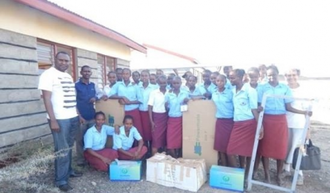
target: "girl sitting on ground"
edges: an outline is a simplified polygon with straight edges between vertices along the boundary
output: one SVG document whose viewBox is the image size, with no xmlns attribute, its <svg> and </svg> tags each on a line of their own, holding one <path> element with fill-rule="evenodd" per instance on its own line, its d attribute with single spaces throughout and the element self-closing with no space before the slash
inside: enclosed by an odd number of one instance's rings
<svg viewBox="0 0 330 193">
<path fill-rule="evenodd" d="M 84 156 L 87 161 L 90 165 L 91 166 L 98 170 L 103 171 L 108 171 L 108 166 L 113 160 L 118 158 L 118 156 L 117 151 L 114 150 L 110 148 L 105 148 L 105 147 L 107 140 L 107 136 L 109 135 L 113 135 L 114 133 L 114 128 L 110 126 L 104 124 L 105 122 L 105 114 L 102 112 L 97 112 L 94 117 L 95 119 L 95 124 L 93 127 L 89 128 L 84 136 Z"/>
<path fill-rule="evenodd" d="M 123 123 L 124 125 L 119 128 L 119 134 L 114 134 L 114 138 L 113 139 L 114 143 L 113 148 L 114 149 L 118 151 L 118 155 L 120 160 L 139 160 L 146 154 L 147 150 L 147 148 L 143 145 L 144 143 L 142 138 L 136 127 L 133 126 L 133 117 L 127 114 L 124 118 Z M 138 141 L 138 146 L 136 147 L 132 147 L 134 142 L 134 140 Z"/>
</svg>

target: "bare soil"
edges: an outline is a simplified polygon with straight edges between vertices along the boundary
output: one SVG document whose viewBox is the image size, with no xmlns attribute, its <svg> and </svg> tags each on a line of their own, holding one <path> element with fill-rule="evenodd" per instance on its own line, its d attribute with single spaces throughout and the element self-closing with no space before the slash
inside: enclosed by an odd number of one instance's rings
<svg viewBox="0 0 330 193">
<path fill-rule="evenodd" d="M 74 179 L 73 178 L 70 182 L 74 189 L 70 192 L 77 193 L 85 192 L 87 193 L 92 192 L 96 193 L 115 192 L 129 193 L 164 192 L 178 193 L 189 192 L 178 189 L 166 187 L 146 181 L 144 172 L 143 179 L 138 182 L 112 182 L 110 181 L 107 173 L 96 171 L 88 167 L 81 169 L 84 173 L 83 177 Z M 317 122 L 313 122 L 311 136 L 313 143 L 321 149 L 322 169 L 318 171 L 304 171 L 304 186 L 297 186 L 296 192 L 303 193 L 323 193 L 330 192 L 330 125 Z M 256 185 L 253 185 L 251 192 L 270 193 L 281 192 L 272 189 Z M 204 193 L 219 192 L 229 192 L 223 190 L 211 188 L 207 181 L 198 192 Z M 275 161 L 271 161 L 271 167 L 272 183 L 275 184 Z M 284 186 L 289 188 L 291 185 L 292 177 L 286 177 Z M 261 181 L 263 178 L 263 172 L 260 168 L 257 175 Z"/>
<path fill-rule="evenodd" d="M 113 182 L 109 180 L 108 172 L 99 172 L 88 166 L 82 167 L 74 166 L 75 169 L 82 171 L 85 174 L 79 178 L 71 178 L 69 183 L 74 189 L 69 192 L 75 193 L 109 193 L 113 192 L 124 193 L 151 193 L 155 192 L 160 193 L 182 193 L 189 192 L 175 188 L 170 188 L 146 181 L 145 178 L 145 163 L 143 176 L 141 181 L 135 182 Z M 296 192 L 303 193 L 323 193 L 330 192 L 330 124 L 326 124 L 319 122 L 312 122 L 312 127 L 311 138 L 314 144 L 321 149 L 322 169 L 317 171 L 304 171 L 304 186 L 297 186 Z M 51 164 L 47 172 L 37 176 L 31 176 L 28 180 L 34 183 L 43 184 L 49 186 L 53 186 L 54 174 L 54 166 Z M 257 185 L 253 185 L 251 192 L 266 193 L 275 193 L 279 191 Z M 224 190 L 211 188 L 207 181 L 198 192 L 204 193 L 223 192 L 229 192 Z M 275 163 L 274 159 L 271 163 L 271 172 L 272 184 L 275 184 Z M 261 166 L 256 175 L 258 180 L 263 180 L 263 172 Z M 286 177 L 284 186 L 289 188 L 291 185 L 292 177 Z M 11 187 L 9 192 L 37 192 L 33 190 L 16 191 Z M 58 192 L 56 188 L 51 191 L 44 191 L 47 192 Z M 2 186 L 0 192 L 6 189 L 6 187 Z M 5 185 L 10 187 L 10 184 Z"/>
</svg>

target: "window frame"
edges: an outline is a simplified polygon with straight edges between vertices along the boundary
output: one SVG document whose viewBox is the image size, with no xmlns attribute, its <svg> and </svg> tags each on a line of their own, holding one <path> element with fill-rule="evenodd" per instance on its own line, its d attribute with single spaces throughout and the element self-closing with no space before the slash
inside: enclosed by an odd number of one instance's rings
<svg viewBox="0 0 330 193">
<path fill-rule="evenodd" d="M 107 68 L 107 59 L 112 59 L 114 60 L 113 69 L 110 69 L 110 71 L 112 70 L 114 71 L 116 69 L 117 65 L 117 58 L 101 54 L 97 53 L 97 57 L 102 57 L 103 65 L 102 67 L 103 71 L 103 85 L 104 83 L 103 87 L 108 84 L 107 73 L 106 68 L 107 70 L 106 66 Z"/>
<path fill-rule="evenodd" d="M 39 42 L 41 43 L 50 45 L 52 47 L 54 60 L 58 50 L 58 47 L 61 47 L 70 50 L 72 54 L 71 61 L 72 72 L 71 75 L 74 81 L 78 80 L 77 79 L 77 72 L 76 55 L 76 51 L 75 53 L 76 48 L 66 45 L 42 39 L 37 38 L 37 45 Z M 39 68 L 39 62 L 37 59 L 38 63 L 38 70 Z M 53 63 L 52 65 L 54 65 Z M 37 51 L 38 53 L 38 50 Z"/>
</svg>

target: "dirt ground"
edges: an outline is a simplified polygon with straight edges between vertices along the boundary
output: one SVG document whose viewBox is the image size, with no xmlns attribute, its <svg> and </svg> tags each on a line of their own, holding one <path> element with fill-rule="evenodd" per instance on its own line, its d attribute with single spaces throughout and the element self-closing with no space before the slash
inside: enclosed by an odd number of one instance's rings
<svg viewBox="0 0 330 193">
<path fill-rule="evenodd" d="M 111 193 L 115 192 L 122 193 L 151 193 L 155 192 L 160 193 L 180 193 L 189 192 L 174 188 L 170 188 L 146 181 L 145 170 L 145 164 L 144 167 L 142 180 L 137 182 L 111 182 L 107 173 L 105 172 L 99 172 L 88 166 L 84 167 L 78 167 L 73 164 L 74 168 L 83 172 L 83 176 L 79 178 L 71 178 L 69 182 L 74 189 L 69 192 L 75 193 Z M 322 169 L 318 171 L 304 171 L 304 186 L 297 186 L 296 192 L 301 193 L 323 193 L 330 192 L 330 124 L 313 121 L 312 124 L 312 129 L 311 136 L 313 143 L 321 149 Z M 29 182 L 37 183 L 49 187 L 53 187 L 54 173 L 54 169 L 53 164 L 50 164 L 46 172 L 37 176 L 32 176 L 29 178 Z M 200 189 L 198 192 L 203 193 L 229 192 L 223 190 L 211 188 L 207 181 Z M 251 192 L 266 193 L 274 193 L 279 191 L 257 185 L 253 185 Z M 10 191 L 6 190 L 6 186 L 11 184 L 6 184 L 0 183 L 0 193 L 5 192 L 37 192 L 33 190 L 16 191 L 15 187 L 11 187 Z M 275 184 L 274 175 L 275 177 L 275 161 L 271 161 L 271 171 L 272 183 Z M 284 186 L 289 188 L 291 185 L 291 177 L 286 177 Z M 42 190 L 41 192 L 59 192 L 57 188 L 46 188 L 47 191 Z M 262 169 L 259 169 L 256 176 L 261 180 L 263 179 L 263 173 Z"/>
<path fill-rule="evenodd" d="M 132 193 L 161 192 L 181 193 L 188 192 L 179 189 L 166 187 L 145 181 L 145 173 L 143 173 L 143 179 L 138 182 L 113 182 L 109 181 L 108 173 L 103 172 L 99 172 L 87 167 L 86 167 L 81 169 L 84 173 L 83 177 L 79 178 L 71 179 L 70 182 L 74 189 L 69 192 L 75 193 L 79 193 L 83 192 L 90 193 L 90 192 L 97 193 L 113 192 Z M 297 186 L 296 192 L 303 193 L 321 193 L 330 192 L 330 124 L 323 124 L 319 122 L 312 122 L 312 139 L 315 145 L 321 148 L 322 169 L 318 171 L 304 171 L 304 186 Z M 279 191 L 256 185 L 253 185 L 251 192 L 270 193 L 281 192 Z M 207 181 L 198 192 L 204 193 L 219 192 L 229 192 L 227 191 L 210 188 Z M 285 177 L 285 187 L 291 187 L 291 177 Z M 275 163 L 273 160 L 271 164 L 272 166 L 271 171 L 272 175 L 272 179 L 274 179 L 275 173 Z M 258 178 L 263 178 L 263 173 L 260 168 L 257 174 Z M 275 184 L 274 180 L 271 181 Z"/>
</svg>

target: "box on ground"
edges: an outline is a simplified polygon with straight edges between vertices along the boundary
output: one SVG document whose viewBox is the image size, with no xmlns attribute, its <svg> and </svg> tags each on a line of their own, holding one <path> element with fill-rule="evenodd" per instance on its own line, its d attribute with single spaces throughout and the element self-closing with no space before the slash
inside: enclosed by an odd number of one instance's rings
<svg viewBox="0 0 330 193">
<path fill-rule="evenodd" d="M 137 181 L 141 180 L 142 166 L 141 161 L 115 161 L 111 163 L 109 167 L 109 176 L 111 181 Z"/>
<path fill-rule="evenodd" d="M 123 105 L 119 104 L 118 100 L 116 99 L 108 99 L 107 101 L 101 100 L 97 101 L 95 105 L 96 111 L 102 111 L 106 116 L 106 124 L 112 126 L 115 124 L 121 125 L 125 114 L 124 107 Z M 112 136 L 108 136 L 107 140 L 106 145 L 105 147 L 112 148 L 113 144 L 113 141 Z"/>
<path fill-rule="evenodd" d="M 216 118 L 215 117 L 216 112 L 216 108 L 212 101 L 208 100 L 199 100 L 195 101 L 189 101 L 188 106 L 188 110 L 183 113 L 183 158 L 192 159 L 205 159 L 208 172 L 212 165 L 217 165 L 218 159 L 218 153 L 212 148 L 214 147 L 215 131 Z"/>
<path fill-rule="evenodd" d="M 206 175 L 206 168 L 204 159 L 192 160 L 194 159 L 175 159 L 170 156 L 166 156 L 165 154 L 157 154 L 147 160 L 147 165 L 146 180 L 152 182 L 169 187 L 175 187 L 180 189 L 192 191 L 197 192 L 200 187 L 205 183 L 207 178 Z"/>
<path fill-rule="evenodd" d="M 242 192 L 244 189 L 244 169 L 240 168 L 234 168 L 219 166 L 213 165 L 210 170 L 210 176 L 209 185 L 214 188 L 227 189 L 225 190 L 237 191 Z"/>
</svg>

